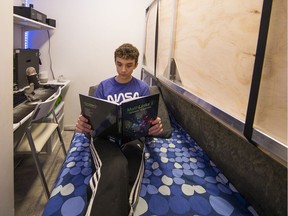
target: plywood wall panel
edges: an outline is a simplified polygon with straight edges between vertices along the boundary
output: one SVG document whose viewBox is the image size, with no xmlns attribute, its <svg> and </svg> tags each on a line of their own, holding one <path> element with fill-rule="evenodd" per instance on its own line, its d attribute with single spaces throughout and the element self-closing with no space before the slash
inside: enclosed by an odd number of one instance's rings
<svg viewBox="0 0 288 216">
<path fill-rule="evenodd" d="M 273 3 L 267 44 L 264 64 L 263 69 L 259 95 L 256 113 L 255 123 L 254 127 L 282 142 L 282 143 L 287 145 L 287 0 L 274 0 Z"/>
<path fill-rule="evenodd" d="M 169 62 L 170 60 L 174 42 L 172 40 L 173 35 L 173 31 L 172 20 L 174 12 L 173 4 L 174 0 L 161 0 L 159 6 L 159 19 L 158 38 L 157 65 L 156 72 L 157 70 L 157 75 L 162 75 L 166 77 L 167 78 L 169 78 L 168 72 L 169 68 Z"/>
<path fill-rule="evenodd" d="M 144 53 L 144 59 L 143 64 L 145 65 L 146 69 L 152 73 L 154 73 L 155 59 L 155 43 L 156 25 L 157 5 L 155 1 L 154 3 L 150 5 L 149 9 L 146 15 L 146 29 Z"/>
<path fill-rule="evenodd" d="M 179 0 L 177 18 L 175 48 L 175 61 L 184 87 L 199 97 L 240 120 L 244 120 L 246 111 L 255 57 L 262 5 L 262 1 L 254 0 L 239 1 L 221 0 L 217 0 L 213 1 L 209 0 L 198 1 L 194 0 Z"/>
</svg>

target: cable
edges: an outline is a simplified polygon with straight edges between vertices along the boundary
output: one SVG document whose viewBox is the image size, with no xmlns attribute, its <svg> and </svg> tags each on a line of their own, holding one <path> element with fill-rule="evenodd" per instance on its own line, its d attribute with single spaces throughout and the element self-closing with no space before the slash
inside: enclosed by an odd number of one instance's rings
<svg viewBox="0 0 288 216">
<path fill-rule="evenodd" d="M 48 43 L 49 47 L 48 45 L 48 51 L 50 62 L 50 68 L 52 75 L 53 80 L 55 80 L 55 78 L 52 65 L 54 64 L 52 64 L 51 51 L 51 45 L 50 38 L 50 34 L 49 30 L 47 30 L 48 38 Z"/>
</svg>

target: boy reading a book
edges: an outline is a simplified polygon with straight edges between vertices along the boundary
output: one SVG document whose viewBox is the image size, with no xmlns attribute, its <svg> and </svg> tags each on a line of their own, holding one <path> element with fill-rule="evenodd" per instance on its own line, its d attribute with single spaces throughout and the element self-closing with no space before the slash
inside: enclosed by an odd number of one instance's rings
<svg viewBox="0 0 288 216">
<path fill-rule="evenodd" d="M 101 175 L 97 189 L 96 194 L 93 198 L 93 203 L 86 212 L 90 215 L 127 216 L 130 209 L 128 199 L 130 193 L 131 187 L 136 178 L 142 157 L 143 147 L 143 143 L 139 140 L 134 141 L 127 143 L 128 147 L 121 150 L 116 144 L 101 138 L 96 138 L 94 141 L 94 148 L 97 152 L 102 164 L 101 169 Z M 100 83 L 94 95 L 95 97 L 112 101 L 119 103 L 127 99 L 150 95 L 149 88 L 147 84 L 140 80 L 132 76 L 133 70 L 137 67 L 139 54 L 138 49 L 130 44 L 126 43 L 117 48 L 114 53 L 114 58 L 116 69 L 118 74 L 114 77 L 105 80 Z M 84 116 L 80 115 L 77 122 L 75 131 L 82 133 L 91 133 L 91 126 L 88 121 Z M 152 123 L 152 125 L 149 129 L 149 136 L 157 135 L 162 132 L 163 128 L 162 127 L 161 120 L 158 116 Z"/>
</svg>

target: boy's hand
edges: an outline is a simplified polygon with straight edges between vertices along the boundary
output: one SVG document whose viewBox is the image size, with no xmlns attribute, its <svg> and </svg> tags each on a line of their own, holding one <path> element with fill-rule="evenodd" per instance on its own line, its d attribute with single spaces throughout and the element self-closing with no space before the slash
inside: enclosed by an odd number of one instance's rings
<svg viewBox="0 0 288 216">
<path fill-rule="evenodd" d="M 84 116 L 80 115 L 78 119 L 76 124 L 75 131 L 81 133 L 90 133 L 91 131 L 91 126 L 92 125 L 88 124 L 88 121 Z"/>
<path fill-rule="evenodd" d="M 149 129 L 149 135 L 154 136 L 155 136 L 162 132 L 163 130 L 163 126 L 161 122 L 161 118 L 159 117 L 158 117 L 152 122 L 153 127 L 152 125 Z"/>
</svg>

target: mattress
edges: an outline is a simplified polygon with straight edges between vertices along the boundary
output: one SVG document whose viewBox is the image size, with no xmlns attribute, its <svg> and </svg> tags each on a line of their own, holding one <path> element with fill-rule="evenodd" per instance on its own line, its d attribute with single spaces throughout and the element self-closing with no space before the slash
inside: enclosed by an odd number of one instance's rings
<svg viewBox="0 0 288 216">
<path fill-rule="evenodd" d="M 238 215 L 258 215 L 254 209 L 237 190 L 221 171 L 209 158 L 201 148 L 185 130 L 171 117 L 172 135 L 169 139 L 157 138 L 146 138 L 145 159 L 145 170 L 142 181 L 140 195 L 135 215 L 151 216 L 152 215 L 178 216 L 190 215 L 225 215 L 229 216 Z M 75 133 L 65 161 L 55 183 L 54 188 L 44 210 L 43 216 L 54 215 L 70 215 L 68 216 L 84 215 L 89 202 L 87 192 L 88 183 L 94 171 L 89 145 L 89 141 L 83 134 Z"/>
</svg>

